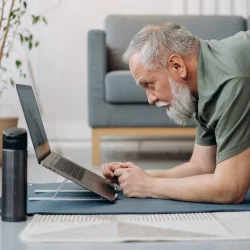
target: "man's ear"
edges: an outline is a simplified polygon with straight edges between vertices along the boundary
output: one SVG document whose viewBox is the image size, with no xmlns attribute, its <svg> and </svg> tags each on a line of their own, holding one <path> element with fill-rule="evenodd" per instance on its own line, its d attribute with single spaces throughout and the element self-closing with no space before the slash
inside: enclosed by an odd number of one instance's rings
<svg viewBox="0 0 250 250">
<path fill-rule="evenodd" d="M 179 55 L 173 54 L 168 59 L 168 61 L 167 66 L 169 72 L 170 70 L 173 74 L 177 74 L 183 79 L 185 79 L 187 76 L 187 69 L 185 64 L 183 60 Z"/>
</svg>

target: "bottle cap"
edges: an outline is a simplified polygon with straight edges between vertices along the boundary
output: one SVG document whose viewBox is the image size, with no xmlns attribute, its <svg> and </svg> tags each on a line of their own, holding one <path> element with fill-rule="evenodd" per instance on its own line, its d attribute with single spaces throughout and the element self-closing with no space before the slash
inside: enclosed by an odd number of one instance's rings
<svg viewBox="0 0 250 250">
<path fill-rule="evenodd" d="M 3 131 L 3 149 L 22 150 L 26 150 L 27 148 L 27 132 L 25 129 L 21 128 L 9 128 Z"/>
</svg>

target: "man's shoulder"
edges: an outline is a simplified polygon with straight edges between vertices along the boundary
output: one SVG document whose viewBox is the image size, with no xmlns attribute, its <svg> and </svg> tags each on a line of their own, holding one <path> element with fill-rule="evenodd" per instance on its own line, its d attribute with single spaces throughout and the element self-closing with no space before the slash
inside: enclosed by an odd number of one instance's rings
<svg viewBox="0 0 250 250">
<path fill-rule="evenodd" d="M 220 102 L 227 103 L 232 103 L 238 101 L 240 97 L 246 97 L 249 95 L 250 87 L 250 76 L 237 76 L 227 81 L 222 87 L 220 91 L 218 90 L 220 94 L 218 96 L 218 100 L 220 100 Z M 245 98 L 243 101 L 249 102 L 249 98 Z"/>
<path fill-rule="evenodd" d="M 240 42 L 244 43 L 248 43 L 250 40 L 250 30 L 246 31 L 240 31 L 233 35 L 220 40 L 213 39 L 209 40 L 201 40 L 203 44 L 204 42 L 210 45 L 236 45 Z"/>
<path fill-rule="evenodd" d="M 223 84 L 229 80 L 239 76 L 248 77 L 250 74 L 249 70 L 250 60 L 250 31 L 245 32 L 239 32 L 235 35 L 231 37 L 221 40 L 201 40 L 200 54 L 198 61 L 198 82 L 202 83 L 206 85 L 213 85 L 213 89 L 217 89 L 218 85 Z"/>
<path fill-rule="evenodd" d="M 208 96 L 204 95 L 204 94 L 200 96 L 199 103 L 198 108 L 199 106 L 198 115 L 203 116 L 208 125 L 210 123 L 210 127 L 214 129 L 217 125 L 218 122 L 222 116 L 227 115 L 225 116 L 232 114 L 229 112 L 227 113 L 228 110 L 231 109 L 235 112 L 242 112 L 242 110 L 246 110 L 246 106 L 247 106 L 249 102 L 250 86 L 250 77 L 235 77 L 220 85 L 220 88 L 215 89 L 210 92 Z"/>
<path fill-rule="evenodd" d="M 213 53 L 220 54 L 220 52 L 228 52 L 229 49 L 229 54 L 231 54 L 236 51 L 237 53 L 237 49 L 241 50 L 245 49 L 245 45 L 249 50 L 250 48 L 250 43 L 249 45 L 250 39 L 250 30 L 248 31 L 241 31 L 232 36 L 219 40 L 211 39 L 213 40 L 204 40 L 200 39 L 200 43 L 202 52 L 208 52 Z M 241 47 L 243 46 L 244 48 Z"/>
</svg>

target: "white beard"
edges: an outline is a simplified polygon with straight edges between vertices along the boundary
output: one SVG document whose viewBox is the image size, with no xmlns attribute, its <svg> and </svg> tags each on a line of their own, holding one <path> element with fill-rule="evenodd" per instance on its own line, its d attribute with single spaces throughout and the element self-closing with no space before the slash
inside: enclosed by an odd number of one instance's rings
<svg viewBox="0 0 250 250">
<path fill-rule="evenodd" d="M 160 107 L 170 105 L 168 109 L 166 109 L 166 112 L 170 119 L 174 121 L 179 125 L 184 126 L 190 118 L 194 117 L 196 108 L 195 106 L 196 104 L 195 99 L 192 95 L 190 89 L 185 85 L 184 84 L 175 82 L 171 77 L 169 77 L 169 81 L 171 88 L 173 99 L 171 103 L 158 101 L 155 106 Z"/>
</svg>

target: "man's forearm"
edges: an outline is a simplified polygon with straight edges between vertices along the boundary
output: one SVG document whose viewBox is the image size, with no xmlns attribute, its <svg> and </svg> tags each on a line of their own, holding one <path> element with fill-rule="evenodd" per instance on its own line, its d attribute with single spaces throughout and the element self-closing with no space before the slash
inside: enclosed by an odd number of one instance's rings
<svg viewBox="0 0 250 250">
<path fill-rule="evenodd" d="M 204 175 L 200 175 L 182 178 L 152 178 L 153 184 L 151 190 L 151 197 L 156 198 L 172 199 L 176 200 L 196 202 L 227 203 L 227 194 L 222 194 L 218 186 L 213 178 L 213 174 L 206 174 Z"/>
<path fill-rule="evenodd" d="M 203 169 L 200 166 L 193 162 L 189 161 L 190 162 L 185 163 L 167 170 L 156 171 L 149 173 L 151 176 L 161 178 L 180 178 L 192 176 L 197 175 L 205 174 Z"/>
</svg>

